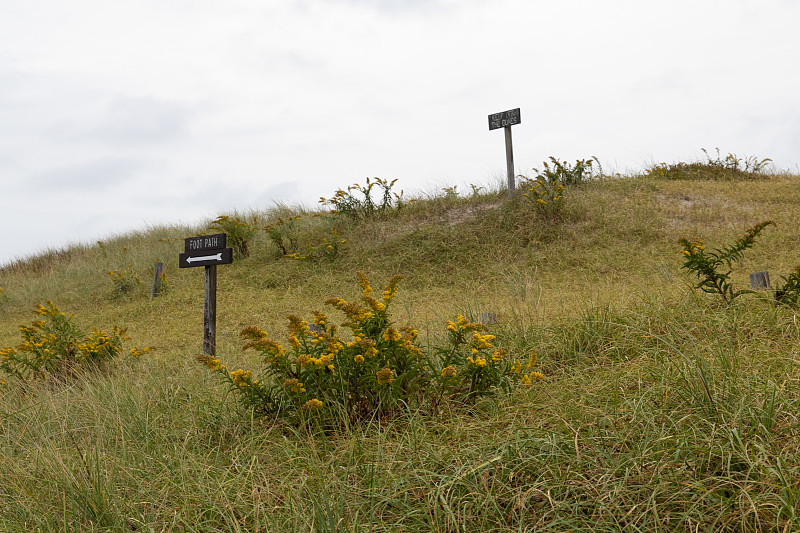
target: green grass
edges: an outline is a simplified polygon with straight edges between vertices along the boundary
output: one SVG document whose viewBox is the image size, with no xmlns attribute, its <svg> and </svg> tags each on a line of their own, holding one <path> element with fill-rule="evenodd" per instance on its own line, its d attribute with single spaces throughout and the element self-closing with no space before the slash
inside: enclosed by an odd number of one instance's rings
<svg viewBox="0 0 800 533">
<path fill-rule="evenodd" d="M 30 323 L 34 305 L 51 299 L 85 328 L 127 326 L 133 343 L 157 348 L 138 361 L 121 360 L 109 370 L 64 383 L 19 384 L 10 379 L 0 398 L 0 531 L 648 531 L 794 531 L 800 529 L 800 323 L 796 309 L 775 305 L 768 294 L 744 295 L 728 306 L 691 288 L 694 280 L 682 270 L 678 237 L 700 238 L 710 246 L 726 244 L 760 220 L 774 219 L 731 276 L 739 288 L 749 287 L 748 273 L 768 269 L 774 281 L 798 264 L 799 227 L 800 177 L 759 173 L 756 179 L 667 179 L 645 176 L 595 180 L 567 190 L 561 221 L 546 223 L 496 190 L 469 199 L 432 194 L 395 211 L 361 221 L 320 217 L 285 206 L 253 215 L 261 227 L 298 213 L 297 239 L 322 239 L 334 224 L 346 243 L 334 260 L 298 261 L 287 258 L 258 230 L 247 258 L 219 269 L 218 352 L 228 365 L 257 369 L 260 361 L 242 350 L 237 331 L 253 324 L 281 338 L 287 313 L 307 317 L 329 297 L 357 298 L 356 269 L 380 285 L 398 272 L 406 275 L 394 304 L 395 319 L 418 326 L 423 343 L 444 337 L 444 321 L 456 314 L 497 313 L 498 323 L 490 327 L 504 347 L 523 355 L 536 348 L 545 380 L 528 389 L 481 400 L 473 406 L 372 421 L 327 433 L 251 416 L 194 357 L 202 350 L 203 269 L 176 269 L 184 237 L 204 232 L 202 227 L 153 228 L 108 240 L 103 246 L 75 247 L 20 261 L 0 271 L 0 347 L 18 344 L 17 324 Z M 106 272 L 131 265 L 143 284 L 119 297 Z M 148 300 L 155 260 L 165 261 L 168 287 L 163 296 Z"/>
</svg>

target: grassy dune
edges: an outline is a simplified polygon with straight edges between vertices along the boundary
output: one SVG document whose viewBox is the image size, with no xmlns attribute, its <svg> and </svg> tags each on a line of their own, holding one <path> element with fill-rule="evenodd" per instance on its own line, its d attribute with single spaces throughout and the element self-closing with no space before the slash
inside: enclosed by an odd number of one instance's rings
<svg viewBox="0 0 800 533">
<path fill-rule="evenodd" d="M 525 203 L 513 204 L 499 191 L 465 197 L 432 194 L 396 210 L 359 221 L 282 207 L 247 215 L 261 227 L 300 213 L 293 234 L 299 250 L 335 231 L 346 242 L 333 260 L 300 261 L 286 258 L 262 230 L 254 236 L 249 257 L 219 268 L 218 353 L 229 365 L 258 369 L 259 358 L 242 351 L 238 331 L 253 324 L 282 339 L 290 312 L 308 317 L 330 297 L 358 298 L 357 269 L 380 286 L 397 272 L 406 275 L 394 304 L 395 320 L 417 326 L 423 346 L 443 340 L 444 321 L 457 314 L 497 313 L 498 322 L 489 329 L 514 354 L 537 349 L 544 381 L 433 416 L 421 411 L 325 433 L 253 416 L 193 357 L 202 351 L 203 269 L 177 269 L 184 237 L 206 232 L 204 227 L 153 228 L 90 246 L 57 251 L 11 264 L 0 271 L 0 347 L 19 344 L 18 324 L 31 323 L 33 306 L 51 299 L 85 328 L 124 326 L 135 344 L 155 347 L 139 361 L 124 357 L 102 372 L 87 373 L 65 383 L 48 381 L 25 385 L 10 379 L 0 395 L 0 531 L 800 531 L 800 324 L 797 309 L 775 305 L 768 293 L 743 295 L 727 306 L 714 296 L 691 290 L 695 280 L 683 270 L 678 238 L 702 239 L 709 248 L 730 243 L 759 221 L 773 220 L 731 275 L 738 288 L 749 287 L 748 273 L 769 270 L 774 283 L 800 263 L 800 176 L 760 174 L 752 179 L 709 179 L 699 171 L 686 180 L 652 176 L 603 178 L 566 189 L 563 215 L 557 220 L 544 219 Z M 143 282 L 119 297 L 107 272 L 130 268 Z M 167 290 L 160 298 L 148 300 L 154 261 L 166 263 Z"/>
</svg>

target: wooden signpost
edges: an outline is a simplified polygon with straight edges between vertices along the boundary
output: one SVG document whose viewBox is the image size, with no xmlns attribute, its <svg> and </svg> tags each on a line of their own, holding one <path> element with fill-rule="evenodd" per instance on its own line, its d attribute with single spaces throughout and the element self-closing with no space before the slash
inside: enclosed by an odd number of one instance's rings
<svg viewBox="0 0 800 533">
<path fill-rule="evenodd" d="M 507 168 L 508 190 L 509 196 L 512 197 L 515 191 L 515 175 L 513 157 L 511 125 L 521 124 L 521 117 L 520 108 L 515 109 L 489 115 L 488 118 L 490 131 L 495 129 L 504 128 L 505 132 L 505 143 Z"/>
<path fill-rule="evenodd" d="M 233 263 L 232 248 L 226 248 L 226 233 L 185 238 L 185 252 L 179 255 L 179 268 L 205 266 L 204 334 L 203 351 L 205 355 L 216 356 L 216 317 L 217 265 Z"/>
</svg>

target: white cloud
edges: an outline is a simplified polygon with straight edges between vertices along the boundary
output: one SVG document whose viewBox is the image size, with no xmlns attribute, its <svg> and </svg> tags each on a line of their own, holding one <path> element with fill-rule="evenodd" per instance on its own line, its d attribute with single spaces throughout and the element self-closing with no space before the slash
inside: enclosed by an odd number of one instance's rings
<svg viewBox="0 0 800 533">
<path fill-rule="evenodd" d="M 225 210 L 265 206 L 273 201 L 302 201 L 312 205 L 320 197 L 368 176 L 398 178 L 400 188 L 429 190 L 432 184 L 489 182 L 504 171 L 503 136 L 486 128 L 486 114 L 521 107 L 524 123 L 514 128 L 515 161 L 524 172 L 552 154 L 564 159 L 595 155 L 623 171 L 653 161 L 698 157 L 702 147 L 773 158 L 779 166 L 795 168 L 800 160 L 800 107 L 796 103 L 800 74 L 794 66 L 800 39 L 794 28 L 800 5 L 783 1 L 677 1 L 666 3 L 632 1 L 417 0 L 195 1 L 112 3 L 99 0 L 33 0 L 0 5 L 0 182 L 3 191 L 1 224 L 28 227 L 26 243 L 11 243 L 0 261 L 27 252 L 57 235 L 72 239 L 114 228 L 115 232 L 147 222 L 206 217 Z"/>
</svg>

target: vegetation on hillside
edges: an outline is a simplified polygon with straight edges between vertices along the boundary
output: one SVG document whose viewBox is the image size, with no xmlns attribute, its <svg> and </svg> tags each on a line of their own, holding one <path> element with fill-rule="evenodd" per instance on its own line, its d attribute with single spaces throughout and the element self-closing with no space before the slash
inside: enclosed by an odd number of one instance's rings
<svg viewBox="0 0 800 533">
<path fill-rule="evenodd" d="M 281 206 L 262 212 L 225 214 L 201 227 L 159 228 L 22 260 L 0 269 L 0 346 L 17 347 L 21 324 L 42 301 L 72 311 L 75 332 L 96 324 L 120 324 L 137 342 L 157 348 L 136 358 L 108 361 L 102 372 L 73 372 L 67 380 L 26 380 L 12 373 L 0 376 L 0 531 L 791 531 L 800 529 L 800 346 L 798 249 L 785 244 L 799 242 L 800 176 L 770 174 L 765 160 L 718 157 L 714 161 L 657 166 L 638 176 L 608 176 L 589 159 L 570 164 L 557 158 L 523 178 L 515 199 L 496 189 L 457 194 L 456 187 L 410 199 L 394 191 L 395 181 L 374 180 L 336 192 L 315 212 Z M 217 231 L 231 225 L 240 235 L 238 260 L 219 269 L 217 357 L 196 359 L 202 347 L 202 269 L 176 269 L 184 237 Z M 492 386 L 492 394 L 471 394 L 491 360 L 514 387 Z M 170 289 L 151 301 L 148 287 L 156 260 L 166 263 Z M 764 291 L 749 291 L 748 273 L 768 271 L 780 282 Z M 325 300 L 345 315 L 343 322 L 318 310 Z M 308 416 L 325 403 L 333 408 L 325 423 Z M 392 280 L 377 299 L 368 280 Z M 382 198 L 363 196 L 373 188 Z"/>
</svg>

